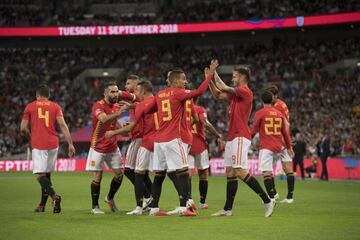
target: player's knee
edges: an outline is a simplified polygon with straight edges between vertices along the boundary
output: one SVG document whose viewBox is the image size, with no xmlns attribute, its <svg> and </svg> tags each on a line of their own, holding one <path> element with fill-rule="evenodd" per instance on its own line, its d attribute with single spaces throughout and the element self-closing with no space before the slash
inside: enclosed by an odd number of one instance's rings
<svg viewBox="0 0 360 240">
<path fill-rule="evenodd" d="M 176 174 L 179 175 L 188 174 L 188 168 L 187 167 L 180 169 L 176 170 Z"/>
<path fill-rule="evenodd" d="M 42 177 L 47 175 L 45 174 L 47 173 L 36 173 L 36 176 L 38 180 Z"/>
<path fill-rule="evenodd" d="M 135 170 L 135 173 L 138 174 L 145 175 L 146 171 L 144 170 Z"/>
<path fill-rule="evenodd" d="M 94 172 L 93 181 L 98 182 L 100 183 L 102 179 L 102 172 Z"/>
<path fill-rule="evenodd" d="M 264 179 L 267 178 L 272 178 L 273 176 L 272 172 L 265 171 L 264 173 L 263 171 L 263 175 Z"/>
<path fill-rule="evenodd" d="M 123 178 L 123 176 L 122 172 L 118 172 L 120 173 L 115 173 L 115 174 L 114 178 L 118 181 L 120 182 Z"/>
<path fill-rule="evenodd" d="M 242 169 L 240 168 L 235 170 L 236 172 L 236 176 L 240 178 L 241 180 L 246 181 L 246 178 L 250 175 L 246 169 Z"/>
<path fill-rule="evenodd" d="M 227 177 L 227 182 L 234 182 L 238 180 L 236 176 L 232 176 L 234 177 Z"/>
<path fill-rule="evenodd" d="M 232 177 L 236 176 L 235 173 L 234 169 L 231 167 L 226 167 L 226 176 L 228 177 Z"/>
<path fill-rule="evenodd" d="M 199 179 L 202 180 L 207 180 L 208 176 L 208 174 L 207 169 L 203 170 L 198 170 Z"/>
<path fill-rule="evenodd" d="M 155 177 L 165 177 L 166 173 L 165 171 L 155 171 L 154 173 Z"/>
</svg>

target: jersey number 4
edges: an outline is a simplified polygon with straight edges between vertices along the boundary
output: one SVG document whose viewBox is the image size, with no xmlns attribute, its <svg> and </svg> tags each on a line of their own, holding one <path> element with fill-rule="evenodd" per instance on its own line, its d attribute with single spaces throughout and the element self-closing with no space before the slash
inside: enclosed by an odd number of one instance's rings
<svg viewBox="0 0 360 240">
<path fill-rule="evenodd" d="M 265 133 L 266 135 L 279 136 L 281 134 L 280 129 L 281 131 L 282 119 L 280 118 L 265 118 L 265 126 L 264 124 L 265 129 Z"/>
<path fill-rule="evenodd" d="M 40 119 L 44 119 L 45 121 L 46 128 L 47 127 L 49 127 L 49 111 L 44 111 L 44 113 L 42 108 L 38 108 L 38 118 Z"/>
</svg>

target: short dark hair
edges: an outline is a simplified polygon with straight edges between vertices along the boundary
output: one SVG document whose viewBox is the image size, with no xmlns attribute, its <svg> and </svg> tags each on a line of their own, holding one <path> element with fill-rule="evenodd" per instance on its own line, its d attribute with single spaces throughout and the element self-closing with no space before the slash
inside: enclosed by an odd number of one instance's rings
<svg viewBox="0 0 360 240">
<path fill-rule="evenodd" d="M 140 81 L 140 77 L 138 75 L 132 74 L 127 76 L 127 81 L 128 79 L 136 81 L 138 83 Z"/>
<path fill-rule="evenodd" d="M 249 81 L 250 79 L 250 71 L 249 67 L 241 66 L 237 67 L 236 67 L 232 70 L 237 72 L 238 72 L 238 73 L 246 76 L 246 81 Z"/>
<path fill-rule="evenodd" d="M 104 92 L 108 87 L 113 86 L 117 86 L 117 83 L 114 81 L 109 81 L 105 83 L 104 86 Z"/>
<path fill-rule="evenodd" d="M 279 91 L 277 86 L 276 85 L 272 85 L 268 87 L 267 86 L 266 91 L 270 91 L 273 95 L 278 95 L 278 93 Z"/>
<path fill-rule="evenodd" d="M 151 82 L 147 80 L 146 81 L 142 81 L 138 83 L 138 86 L 142 86 L 140 87 L 147 92 L 152 92 L 153 90 L 153 86 Z"/>
<path fill-rule="evenodd" d="M 179 69 L 175 69 L 177 70 L 172 70 L 169 75 L 169 80 L 171 83 L 175 80 L 179 78 L 180 78 L 181 73 L 182 74 L 185 74 L 183 70 Z"/>
<path fill-rule="evenodd" d="M 38 86 L 36 90 L 37 95 L 41 96 L 42 97 L 49 98 L 50 96 L 50 87 L 49 89 L 48 85 L 44 84 L 42 84 Z"/>
<path fill-rule="evenodd" d="M 267 104 L 271 104 L 273 100 L 273 93 L 267 90 L 265 91 L 261 94 L 261 98 L 264 103 Z"/>
</svg>

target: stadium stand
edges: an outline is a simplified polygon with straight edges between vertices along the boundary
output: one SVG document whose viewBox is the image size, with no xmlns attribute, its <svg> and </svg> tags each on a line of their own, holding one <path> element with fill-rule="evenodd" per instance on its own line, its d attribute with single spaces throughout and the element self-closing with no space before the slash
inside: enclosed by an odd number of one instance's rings
<svg viewBox="0 0 360 240">
<path fill-rule="evenodd" d="M 45 80 L 53 90 L 53 99 L 61 104 L 71 131 L 84 127 L 90 123 L 90 105 L 98 96 L 96 90 L 101 79 L 88 77 L 83 85 L 75 84 L 74 79 L 87 68 L 97 68 L 118 67 L 123 69 L 123 74 L 117 79 L 121 86 L 127 74 L 134 73 L 140 75 L 142 79 L 151 81 L 160 88 L 163 84 L 166 71 L 174 67 L 182 67 L 188 74 L 188 78 L 195 83 L 193 87 L 202 80 L 202 67 L 207 60 L 216 55 L 222 65 L 232 65 L 238 63 L 249 63 L 253 69 L 250 86 L 255 92 L 255 101 L 254 110 L 259 107 L 259 93 L 264 86 L 271 84 L 281 85 L 280 95 L 289 105 L 293 129 L 306 133 L 305 136 L 311 147 L 315 146 L 319 134 L 325 126 L 334 126 L 331 136 L 332 140 L 332 155 L 340 155 L 345 144 L 352 140 L 355 153 L 359 154 L 360 139 L 359 122 L 356 110 L 360 103 L 357 97 L 360 91 L 360 79 L 359 68 L 352 72 L 328 72 L 325 67 L 348 58 L 360 56 L 360 48 L 358 39 L 346 39 L 346 40 L 288 43 L 277 40 L 268 45 L 256 43 L 228 46 L 220 48 L 215 46 L 200 46 L 186 47 L 178 46 L 165 50 L 160 47 L 152 47 L 136 50 L 104 48 L 90 48 L 4 49 L 0 49 L 0 87 L 1 91 L 0 102 L 3 109 L 0 116 L 0 157 L 23 152 L 27 149 L 18 129 L 22 110 L 26 103 L 34 99 L 34 86 Z M 215 103 L 207 93 L 202 99 L 206 104 L 210 121 L 219 129 L 226 130 L 226 108 L 221 104 Z M 229 81 L 229 76 L 224 74 L 224 79 Z"/>
<path fill-rule="evenodd" d="M 65 26 L 76 25 L 130 24 L 174 23 L 185 23 L 192 22 L 241 20 L 310 15 L 345 12 L 360 11 L 360 2 L 355 0 L 345 1 L 307 1 L 303 0 L 299 1 L 291 0 L 284 1 L 254 0 L 244 1 L 232 0 L 228 1 L 222 0 L 215 0 L 207 1 L 203 0 L 189 1 L 156 1 L 146 0 L 140 1 L 124 0 L 112 0 L 100 1 L 96 0 L 60 1 L 28 0 L 18 0 L 14 1 L 1 1 L 0 6 L 0 26 L 46 26 L 61 25 Z"/>
</svg>

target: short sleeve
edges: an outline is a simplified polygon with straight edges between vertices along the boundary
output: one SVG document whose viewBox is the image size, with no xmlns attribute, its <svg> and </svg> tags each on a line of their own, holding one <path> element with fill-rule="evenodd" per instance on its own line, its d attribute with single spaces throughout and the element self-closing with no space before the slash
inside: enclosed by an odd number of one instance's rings
<svg viewBox="0 0 360 240">
<path fill-rule="evenodd" d="M 63 113 L 61 107 L 58 105 L 56 105 L 56 117 L 63 117 Z"/>
<path fill-rule="evenodd" d="M 100 114 L 105 113 L 104 106 L 98 103 L 95 103 L 93 107 L 93 112 L 94 116 L 98 117 Z"/>
<path fill-rule="evenodd" d="M 241 98 L 249 95 L 249 94 L 248 90 L 244 87 L 235 87 L 236 97 L 237 97 Z"/>
</svg>

